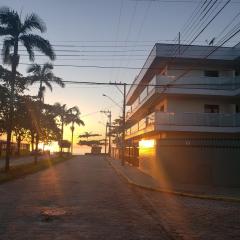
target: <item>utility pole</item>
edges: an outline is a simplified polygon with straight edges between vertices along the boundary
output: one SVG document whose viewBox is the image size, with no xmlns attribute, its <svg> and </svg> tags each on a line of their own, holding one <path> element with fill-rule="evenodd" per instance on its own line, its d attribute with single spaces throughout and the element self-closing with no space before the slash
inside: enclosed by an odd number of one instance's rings
<svg viewBox="0 0 240 240">
<path fill-rule="evenodd" d="M 178 53 L 180 57 L 180 55 L 181 51 L 180 53 L 181 48 L 180 50 L 181 44 L 180 46 L 181 42 L 181 34 L 179 31 L 178 36 L 178 46 L 179 44 L 178 49 Z"/>
<path fill-rule="evenodd" d="M 112 125 L 111 120 L 111 110 L 109 113 L 109 117 L 108 115 L 109 119 L 109 129 L 108 127 L 109 131 L 109 150 L 108 153 L 110 157 L 111 155 L 111 123 Z"/>
<path fill-rule="evenodd" d="M 105 136 L 105 156 L 107 152 L 107 134 L 108 122 L 106 122 Z"/>
<path fill-rule="evenodd" d="M 111 119 L 112 115 L 110 110 L 104 111 L 106 110 L 102 111 L 99 112 L 106 114 L 109 120 L 108 122 L 108 126 L 109 132 L 108 130 L 109 134 L 109 147 L 108 151 L 109 157 L 111 154 L 111 130 L 110 132 L 111 128 Z M 107 126 L 106 127 L 107 129 Z"/>
<path fill-rule="evenodd" d="M 126 119 L 125 121 L 126 107 L 126 85 L 127 87 L 126 83 L 124 83 L 123 100 L 123 116 L 122 131 L 122 157 L 121 161 L 122 159 L 121 163 L 123 167 L 125 164 L 125 131 L 126 125 L 125 127 L 126 123 L 125 125 Z"/>
</svg>

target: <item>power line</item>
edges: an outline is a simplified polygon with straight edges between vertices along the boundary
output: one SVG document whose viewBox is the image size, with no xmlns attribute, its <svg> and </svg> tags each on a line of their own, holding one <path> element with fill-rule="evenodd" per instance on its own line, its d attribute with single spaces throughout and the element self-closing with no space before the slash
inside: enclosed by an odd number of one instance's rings
<svg viewBox="0 0 240 240">
<path fill-rule="evenodd" d="M 142 70 L 146 69 L 153 70 L 159 70 L 159 68 L 153 68 L 135 67 L 119 66 L 109 66 L 93 65 L 82 65 L 66 64 L 54 64 L 54 67 L 66 67 L 83 68 L 90 68 L 107 69 L 121 69 L 136 70 L 140 70 L 138 69 Z M 33 64 L 30 63 L 19 63 L 19 65 L 26 65 L 28 66 Z M 42 65 L 44 64 L 40 64 L 38 65 Z"/>
<path fill-rule="evenodd" d="M 177 83 L 157 84 L 141 84 L 133 83 L 115 82 L 99 82 L 81 81 L 75 81 L 63 80 L 64 83 L 68 84 L 72 84 L 91 85 L 106 85 L 113 86 L 117 85 L 118 86 L 125 86 L 123 85 L 132 86 L 142 86 L 147 87 L 145 86 L 162 87 L 166 87 L 188 86 L 234 86 L 239 86 L 240 88 L 240 82 L 238 83 L 220 83 L 222 84 L 216 83 L 181 83 L 175 84 Z"/>
</svg>

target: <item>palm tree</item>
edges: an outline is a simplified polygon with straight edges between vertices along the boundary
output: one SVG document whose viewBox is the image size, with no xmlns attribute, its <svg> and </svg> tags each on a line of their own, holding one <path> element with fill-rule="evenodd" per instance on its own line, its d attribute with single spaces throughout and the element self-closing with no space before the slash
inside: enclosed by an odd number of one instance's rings
<svg viewBox="0 0 240 240">
<path fill-rule="evenodd" d="M 5 171 L 9 171 L 9 165 L 11 146 L 11 139 L 13 123 L 14 107 L 15 89 L 17 68 L 19 63 L 20 56 L 18 53 L 19 43 L 21 43 L 26 49 L 28 53 L 30 61 L 34 61 L 34 49 L 38 49 L 52 60 L 56 59 L 55 58 L 54 50 L 48 40 L 45 39 L 38 35 L 30 33 L 33 30 L 38 30 L 41 32 L 46 32 L 46 27 L 43 21 L 34 13 L 27 15 L 23 21 L 17 11 L 15 11 L 7 7 L 2 7 L 0 10 L 0 36 L 5 36 L 3 43 L 2 54 L 4 63 L 11 65 L 10 94 L 10 104 L 8 117 L 7 136 L 6 159 Z"/>
<path fill-rule="evenodd" d="M 38 96 L 41 102 L 44 102 L 44 93 L 45 89 L 46 89 L 44 85 L 50 89 L 52 92 L 52 83 L 55 83 L 61 87 L 65 87 L 65 85 L 62 79 L 58 77 L 55 76 L 52 71 L 53 69 L 53 65 L 50 63 L 46 63 L 42 66 L 38 64 L 32 64 L 27 70 L 28 73 L 30 73 L 34 74 L 30 76 L 30 83 L 31 85 L 37 82 L 39 82 L 40 85 L 39 86 Z"/>
<path fill-rule="evenodd" d="M 55 103 L 54 106 L 55 111 L 56 113 L 56 117 L 59 117 L 60 118 L 61 126 L 61 142 L 63 141 L 64 131 L 64 126 L 66 123 L 66 117 L 68 113 L 68 110 L 66 104 Z M 62 145 L 61 147 L 60 146 L 61 150 L 60 151 L 62 155 Z"/>
<path fill-rule="evenodd" d="M 55 83 L 62 87 L 66 86 L 65 85 L 62 80 L 61 78 L 54 76 L 53 71 L 52 73 L 53 65 L 50 63 L 46 63 L 42 66 L 38 64 L 33 64 L 29 67 L 27 71 L 28 73 L 32 73 L 34 75 L 29 76 L 30 84 L 35 84 L 33 83 L 40 82 L 38 94 L 39 102 L 39 116 L 41 113 L 44 101 L 44 94 L 45 88 L 44 83 L 52 92 L 52 84 L 50 83 Z M 35 158 L 35 162 L 37 162 L 37 156 L 38 148 L 38 144 L 36 144 L 36 146 L 35 153 L 36 151 Z M 39 133 L 37 133 L 36 139 L 39 139 Z"/>
<path fill-rule="evenodd" d="M 71 153 L 73 153 L 73 139 L 75 127 L 74 125 L 77 124 L 78 126 L 83 125 L 81 126 L 85 126 L 85 124 L 80 118 L 80 111 L 78 107 L 76 106 L 73 107 L 68 110 L 67 123 L 71 124 L 71 128 L 70 126 L 71 132 Z"/>
</svg>

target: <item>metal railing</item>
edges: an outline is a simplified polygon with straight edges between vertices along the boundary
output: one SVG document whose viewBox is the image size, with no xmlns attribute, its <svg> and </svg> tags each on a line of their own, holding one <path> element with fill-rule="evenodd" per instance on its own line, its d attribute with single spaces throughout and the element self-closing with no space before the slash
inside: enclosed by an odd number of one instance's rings
<svg viewBox="0 0 240 240">
<path fill-rule="evenodd" d="M 206 77 L 202 76 L 194 77 L 189 76 L 187 77 L 183 77 L 179 79 L 172 85 L 167 84 L 171 84 L 174 79 L 174 77 L 167 76 L 155 75 L 149 84 L 152 85 L 165 85 L 172 88 L 191 89 L 196 89 L 219 90 L 234 90 L 240 88 L 240 78 L 239 76 L 235 77 Z M 159 87 L 150 86 L 146 86 L 145 88 L 132 105 L 131 110 L 128 111 L 126 116 L 128 117 L 145 101 L 146 97 L 150 94 L 152 94 L 152 90 L 158 88 L 156 89 L 160 89 L 164 88 L 163 86 Z"/>
<path fill-rule="evenodd" d="M 240 113 L 233 114 L 217 113 L 170 113 L 156 112 L 155 115 L 155 124 L 160 125 L 166 125 L 187 126 L 201 126 L 220 127 L 239 127 L 240 125 Z"/>
<path fill-rule="evenodd" d="M 125 131 L 127 136 L 137 133 L 137 132 L 147 128 L 148 126 L 153 125 L 158 126 L 156 125 L 171 126 L 185 126 L 220 127 L 240 127 L 240 113 L 233 114 L 217 113 L 182 113 L 162 112 L 154 112 L 149 115 L 134 125 L 130 128 Z"/>
<path fill-rule="evenodd" d="M 239 76 L 235 77 L 215 77 L 195 76 L 188 76 L 186 77 L 182 77 L 175 82 L 174 83 L 171 87 L 173 88 L 194 89 L 205 89 L 212 90 L 210 89 L 217 90 L 234 90 L 238 88 L 240 88 L 240 78 Z M 175 76 L 169 77 L 171 76 L 157 76 L 157 83 L 158 85 L 171 84 L 175 78 L 173 77 Z"/>
</svg>

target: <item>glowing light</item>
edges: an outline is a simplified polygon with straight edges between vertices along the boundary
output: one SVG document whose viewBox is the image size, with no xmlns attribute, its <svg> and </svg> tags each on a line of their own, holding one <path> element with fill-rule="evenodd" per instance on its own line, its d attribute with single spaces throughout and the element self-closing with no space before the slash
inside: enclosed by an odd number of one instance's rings
<svg viewBox="0 0 240 240">
<path fill-rule="evenodd" d="M 152 140 L 143 140 L 139 141 L 139 147 L 142 148 L 153 148 L 155 145 L 155 140 L 151 139 Z"/>
</svg>

